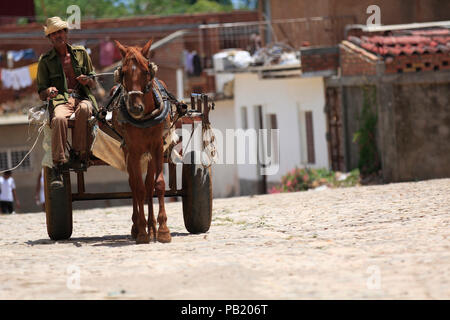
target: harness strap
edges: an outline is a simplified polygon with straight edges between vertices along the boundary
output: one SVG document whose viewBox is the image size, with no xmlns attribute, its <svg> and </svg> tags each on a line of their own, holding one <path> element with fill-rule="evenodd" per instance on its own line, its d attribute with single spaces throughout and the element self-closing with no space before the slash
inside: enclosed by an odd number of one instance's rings
<svg viewBox="0 0 450 320">
<path fill-rule="evenodd" d="M 169 100 L 172 103 L 176 106 L 177 112 L 179 117 L 180 117 L 186 114 L 188 106 L 183 102 L 179 102 L 174 95 L 165 88 L 157 78 L 154 78 L 159 90 L 165 99 Z"/>
<path fill-rule="evenodd" d="M 120 98 L 120 111 L 122 116 L 125 121 L 139 128 L 149 128 L 161 123 L 165 120 L 169 113 L 171 109 L 171 103 L 168 99 L 168 95 L 167 95 L 165 90 L 163 91 L 160 89 L 165 87 L 163 87 L 158 79 L 154 78 L 153 80 L 157 88 L 153 87 L 153 95 L 159 107 L 154 110 L 149 115 L 142 119 L 137 120 L 130 116 L 126 108 L 125 100 L 123 94 Z"/>
<path fill-rule="evenodd" d="M 181 109 L 180 107 L 182 104 L 176 100 L 176 98 L 169 92 L 166 89 L 156 77 L 149 82 L 146 87 L 151 88 L 152 82 L 153 84 L 152 92 L 155 103 L 158 107 L 149 114 L 143 118 L 138 120 L 133 118 L 128 112 L 126 107 L 125 98 L 120 84 L 113 96 L 108 103 L 105 109 L 108 110 L 112 102 L 118 98 L 119 100 L 119 111 L 123 120 L 139 128 L 149 128 L 161 123 L 165 120 L 171 110 L 171 105 L 173 102 L 176 106 L 179 114 Z"/>
<path fill-rule="evenodd" d="M 171 105 L 169 101 L 164 101 L 162 111 L 160 109 L 160 114 L 155 117 L 149 119 L 143 120 L 137 120 L 130 116 L 127 110 L 122 96 L 121 100 L 120 111 L 125 121 L 139 128 L 149 128 L 161 123 L 165 120 L 170 111 Z"/>
</svg>

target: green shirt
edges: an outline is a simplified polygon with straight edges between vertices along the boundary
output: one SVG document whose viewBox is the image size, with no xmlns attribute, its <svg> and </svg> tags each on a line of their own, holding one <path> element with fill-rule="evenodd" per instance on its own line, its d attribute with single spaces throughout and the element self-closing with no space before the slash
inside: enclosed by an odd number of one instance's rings
<svg viewBox="0 0 450 320">
<path fill-rule="evenodd" d="M 67 82 L 63 69 L 62 64 L 54 47 L 47 53 L 42 55 L 39 59 L 37 75 L 37 81 L 38 93 L 48 88 L 53 86 L 58 89 L 58 95 L 52 99 L 53 108 L 62 103 L 67 103 L 69 98 Z M 67 45 L 71 58 L 72 66 L 76 77 L 83 75 L 93 75 L 95 74 L 90 57 L 83 46 L 75 46 Z M 79 84 L 80 91 L 91 100 L 94 110 L 98 111 L 97 103 L 89 87 Z"/>
</svg>

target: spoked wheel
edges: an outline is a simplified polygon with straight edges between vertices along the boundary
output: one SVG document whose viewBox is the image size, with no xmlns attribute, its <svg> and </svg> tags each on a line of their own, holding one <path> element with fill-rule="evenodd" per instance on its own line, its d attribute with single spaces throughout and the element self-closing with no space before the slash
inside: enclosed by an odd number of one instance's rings
<svg viewBox="0 0 450 320">
<path fill-rule="evenodd" d="M 51 174 L 52 169 L 44 166 L 44 177 L 45 199 L 46 218 L 47 230 L 49 237 L 53 240 L 62 240 L 70 238 L 72 231 L 72 203 L 71 192 L 70 173 L 68 169 L 63 170 L 63 180 L 64 184 L 63 188 L 53 189 L 50 186 L 51 178 L 52 172 Z"/>
<path fill-rule="evenodd" d="M 208 231 L 210 227 L 212 218 L 212 189 L 211 168 L 205 168 L 200 164 L 183 164 L 182 173 L 182 187 L 185 194 L 182 199 L 184 221 L 186 229 L 191 233 L 203 233 Z"/>
</svg>

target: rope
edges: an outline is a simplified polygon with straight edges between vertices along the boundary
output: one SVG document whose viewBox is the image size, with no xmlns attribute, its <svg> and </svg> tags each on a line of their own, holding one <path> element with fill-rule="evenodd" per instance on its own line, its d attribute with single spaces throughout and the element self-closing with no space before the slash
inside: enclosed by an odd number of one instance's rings
<svg viewBox="0 0 450 320">
<path fill-rule="evenodd" d="M 209 164 L 205 164 L 202 158 L 202 164 L 205 169 L 209 168 L 212 164 L 217 162 L 218 155 L 217 150 L 215 143 L 215 136 L 211 128 L 210 123 L 205 122 L 207 121 L 202 121 L 202 136 L 203 152 L 208 156 L 209 160 Z M 205 137 L 208 133 L 209 137 Z"/>
<path fill-rule="evenodd" d="M 110 75 L 114 75 L 114 72 L 105 72 L 103 73 L 99 73 L 91 75 L 88 75 L 88 77 L 93 78 L 97 78 L 95 77 Z"/>
<path fill-rule="evenodd" d="M 38 135 L 33 145 L 26 155 L 24 157 L 15 167 L 8 169 L 0 171 L 0 175 L 1 174 L 8 171 L 12 171 L 16 169 L 20 166 L 33 150 L 36 145 L 37 142 L 43 130 L 46 123 L 43 123 L 39 129 L 38 130 Z"/>
</svg>

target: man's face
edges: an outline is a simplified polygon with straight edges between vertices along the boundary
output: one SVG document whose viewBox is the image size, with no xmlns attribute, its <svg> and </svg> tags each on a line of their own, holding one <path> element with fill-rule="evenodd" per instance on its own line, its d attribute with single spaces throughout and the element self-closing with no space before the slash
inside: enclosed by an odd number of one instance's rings
<svg viewBox="0 0 450 320">
<path fill-rule="evenodd" d="M 67 32 L 63 29 L 52 33 L 48 35 L 49 39 L 54 46 L 60 46 L 67 42 Z"/>
</svg>

